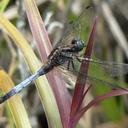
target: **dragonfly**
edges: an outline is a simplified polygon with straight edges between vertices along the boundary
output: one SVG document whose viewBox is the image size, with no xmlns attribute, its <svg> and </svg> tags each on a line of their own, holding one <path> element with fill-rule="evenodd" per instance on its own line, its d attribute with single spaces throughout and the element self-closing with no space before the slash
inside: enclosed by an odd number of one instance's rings
<svg viewBox="0 0 128 128">
<path fill-rule="evenodd" d="M 86 27 L 86 21 L 91 22 L 89 21 L 93 21 L 92 19 L 90 20 L 90 14 L 92 14 L 92 8 L 90 12 L 90 8 L 88 5 L 82 12 L 75 22 L 70 25 L 67 29 L 62 37 L 55 46 L 48 57 L 47 62 L 36 72 L 25 80 L 20 83 L 13 88 L 7 93 L 4 95 L 0 97 L 0 103 L 2 103 L 7 100 L 11 97 L 18 93 L 24 88 L 25 88 L 29 85 L 39 77 L 44 75 L 51 71 L 55 67 L 61 66 L 66 64 L 67 68 L 65 69 L 70 70 L 70 68 L 71 66 L 74 71 L 75 69 L 75 67 L 74 62 L 76 61 L 79 63 L 81 63 L 81 61 L 88 61 L 93 64 L 99 65 L 104 69 L 112 76 L 119 76 L 121 73 L 126 74 L 128 73 L 128 64 L 122 63 L 111 62 L 99 60 L 100 59 L 95 60 L 91 58 L 82 58 L 80 54 L 83 49 L 87 47 L 86 46 L 84 42 L 81 38 L 82 38 L 81 33 L 87 29 L 88 31 L 88 27 Z M 103 80 L 99 80 L 101 82 L 104 83 L 112 88 L 117 89 L 121 89 L 125 90 L 126 89 L 115 84 L 112 84 Z M 98 80 L 94 77 L 89 76 L 87 77 L 91 79 L 89 80 Z M 91 24 L 93 22 L 89 23 Z"/>
</svg>

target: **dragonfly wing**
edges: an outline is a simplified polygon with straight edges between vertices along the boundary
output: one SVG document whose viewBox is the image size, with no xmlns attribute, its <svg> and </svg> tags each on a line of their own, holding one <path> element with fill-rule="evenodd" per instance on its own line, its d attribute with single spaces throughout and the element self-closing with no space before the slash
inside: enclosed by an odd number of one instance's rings
<svg viewBox="0 0 128 128">
<path fill-rule="evenodd" d="M 76 22 L 73 22 L 68 25 L 67 26 L 66 30 L 62 36 L 62 37 L 55 46 L 56 47 L 60 46 L 61 45 L 65 45 L 70 44 L 72 39 L 75 38 L 79 38 L 84 40 L 85 39 L 85 34 L 88 33 L 90 29 L 89 29 L 92 25 L 92 23 L 94 15 L 94 7 L 92 6 L 88 7 L 90 6 L 86 7 L 85 7 L 79 17 L 76 17 L 78 18 L 74 21 Z M 84 34 L 83 37 L 84 35 L 84 37 L 83 39 L 82 34 Z"/>
<path fill-rule="evenodd" d="M 96 60 L 90 59 L 91 64 L 97 66 L 95 65 L 99 66 L 107 73 L 111 76 L 114 77 L 118 77 L 119 76 L 128 74 L 128 64 L 124 63 L 109 62 L 107 61 L 97 60 L 99 59 Z M 96 68 L 97 70 L 100 68 Z"/>
<path fill-rule="evenodd" d="M 87 78 L 90 82 L 94 84 L 95 83 L 100 83 L 100 85 L 104 85 L 112 89 L 120 89 L 128 91 L 128 89 L 122 87 L 117 84 L 112 83 L 101 79 L 95 78 L 97 77 L 87 76 Z"/>
<path fill-rule="evenodd" d="M 81 72 L 75 71 L 72 69 L 67 70 L 64 66 L 60 66 L 61 70 L 65 75 L 63 76 L 69 76 L 65 79 L 69 78 L 67 79 L 71 78 L 69 79 L 73 78 L 72 79 L 71 81 L 75 81 L 77 77 L 77 75 L 80 73 L 83 77 L 84 75 L 83 79 L 87 79 L 87 84 L 90 84 L 95 85 L 96 84 L 102 86 L 100 85 L 108 87 L 111 89 L 121 89 L 127 91 L 128 91 L 128 89 L 122 87 L 117 84 L 115 84 L 111 82 L 109 82 L 105 80 L 101 79 L 88 75 L 86 75 Z M 67 74 L 69 75 L 66 75 Z"/>
</svg>

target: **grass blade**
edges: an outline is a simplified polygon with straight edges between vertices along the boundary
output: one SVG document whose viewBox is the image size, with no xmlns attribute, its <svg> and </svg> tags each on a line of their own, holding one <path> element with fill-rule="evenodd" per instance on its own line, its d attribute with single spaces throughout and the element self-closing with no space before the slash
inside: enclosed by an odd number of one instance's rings
<svg viewBox="0 0 128 128">
<path fill-rule="evenodd" d="M 13 121 L 15 122 L 12 122 L 16 124 L 14 125 L 18 128 L 31 128 L 31 127 L 28 117 L 27 113 L 21 99 L 17 94 L 16 96 L 15 96 L 8 100 L 6 105 L 7 105 L 8 110 L 11 112 L 11 116 L 13 117 Z M 7 93 L 13 86 L 14 88 L 14 84 L 13 82 L 6 72 L 4 72 L 1 68 L 0 70 L 0 88 L 4 91 L 2 92 Z"/>
</svg>

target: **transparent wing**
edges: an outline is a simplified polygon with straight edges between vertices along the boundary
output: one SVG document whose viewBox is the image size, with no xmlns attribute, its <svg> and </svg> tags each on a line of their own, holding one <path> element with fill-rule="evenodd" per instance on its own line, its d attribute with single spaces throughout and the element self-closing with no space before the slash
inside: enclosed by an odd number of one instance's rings
<svg viewBox="0 0 128 128">
<path fill-rule="evenodd" d="M 87 76 L 87 80 L 91 81 L 89 82 L 93 84 L 96 83 L 100 83 L 100 85 L 103 85 L 104 87 L 104 85 L 112 89 L 121 89 L 127 91 L 128 91 L 128 89 L 125 88 L 120 86 L 120 85 L 113 83 L 100 79 L 96 78 L 97 77 Z"/>
<path fill-rule="evenodd" d="M 87 60 L 91 62 L 90 67 L 90 69 L 93 65 L 95 68 L 95 72 L 99 72 L 99 68 L 97 67 L 101 67 L 102 68 L 104 72 L 108 73 L 111 77 L 118 77 L 119 76 L 128 74 L 128 64 L 124 63 L 120 63 L 112 62 L 104 61 L 96 59 L 95 60 L 93 59 L 89 59 L 89 60 L 85 58 L 85 60 Z"/>
<path fill-rule="evenodd" d="M 105 79 L 100 79 L 93 76 L 88 75 L 84 76 L 86 75 L 81 72 L 78 72 L 71 69 L 70 70 L 66 70 L 66 68 L 62 66 L 61 67 L 61 71 L 63 72 L 64 76 L 66 79 L 70 79 L 70 81 L 75 81 L 76 79 L 76 77 L 75 76 L 76 76 L 80 73 L 83 77 L 84 75 L 83 79 L 86 79 L 88 84 L 92 84 L 93 85 L 97 84 L 99 86 L 105 86 L 111 89 L 121 89 L 127 91 L 128 91 L 128 89 L 125 88 L 120 86 L 120 85 L 117 84 L 112 82 L 113 81 L 108 80 L 110 81 L 103 80 Z M 75 75 L 74 74 L 75 72 Z"/>
<path fill-rule="evenodd" d="M 91 59 L 79 57 L 75 58 L 73 59 L 75 60 L 70 60 L 73 62 L 69 64 L 71 65 L 68 65 L 68 62 L 63 65 L 65 67 L 69 69 L 70 70 L 71 70 L 75 67 L 76 70 L 79 70 L 79 68 L 78 68 L 80 64 L 81 63 L 77 60 L 83 61 L 81 60 L 85 61 L 89 61 L 90 62 L 89 66 L 89 70 L 96 73 L 101 74 L 107 73 L 109 76 L 114 77 L 120 77 L 120 76 L 128 74 L 128 64 L 124 63 L 120 63 L 109 61 L 103 61 L 99 59 Z"/>
<path fill-rule="evenodd" d="M 75 21 L 75 22 L 72 23 L 68 25 L 66 30 L 62 36 L 62 37 L 55 46 L 56 47 L 60 46 L 61 45 L 70 44 L 71 40 L 74 38 L 79 38 L 84 40 L 85 39 L 87 35 L 85 34 L 89 33 L 89 30 L 91 29 L 89 29 L 92 25 L 92 23 L 94 15 L 94 7 L 90 5 L 90 6 L 85 7 L 80 15 Z"/>
</svg>

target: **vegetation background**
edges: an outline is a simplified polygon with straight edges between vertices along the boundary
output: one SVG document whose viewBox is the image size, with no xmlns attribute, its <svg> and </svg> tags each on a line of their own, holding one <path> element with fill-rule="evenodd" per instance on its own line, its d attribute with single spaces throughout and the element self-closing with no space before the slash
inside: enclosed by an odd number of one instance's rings
<svg viewBox="0 0 128 128">
<path fill-rule="evenodd" d="M 114 61 L 124 63 L 128 63 L 128 49 L 127 51 L 128 45 L 128 16 L 127 12 L 128 4 L 127 0 L 97 0 L 93 1 L 85 0 L 35 0 L 46 27 L 49 36 L 53 46 L 61 37 L 66 28 L 65 25 L 69 24 L 73 21 L 79 16 L 82 11 L 84 7 L 88 6 L 88 3 L 94 4 L 96 10 L 95 12 L 98 16 L 98 20 L 95 44 L 93 51 L 93 57 L 108 61 Z M 82 128 L 128 128 L 127 120 L 128 104 L 128 99 L 126 94 L 125 96 L 115 97 L 112 98 L 94 106 L 87 111 L 81 118 L 77 127 Z M 16 45 L 12 39 L 1 28 L 0 37 L 0 64 L 2 71 L 5 70 L 8 76 L 4 75 L 0 73 L 0 89 L 3 84 L 8 83 L 8 79 L 6 82 L 6 78 L 11 77 L 15 85 L 19 83 L 29 76 L 31 72 L 21 51 Z M 39 54 L 36 47 L 35 41 L 32 35 L 28 22 L 27 16 L 26 16 L 24 4 L 22 0 L 16 0 L 6 1 L 8 0 L 1 0 L 1 12 L 3 9 L 3 15 L 16 26 L 16 27 L 22 34 L 38 57 L 39 59 Z M 36 128 L 48 128 L 48 122 L 46 118 L 45 111 L 43 108 L 38 92 L 35 86 L 30 86 L 19 94 L 22 99 L 24 108 L 25 107 L 31 127 Z M 91 76 L 96 76 L 97 78 L 107 80 L 118 84 L 123 86 L 123 87 L 127 86 L 128 78 L 128 74 L 124 75 L 120 74 L 120 77 L 115 77 L 113 80 L 110 75 L 104 73 L 104 71 L 100 71 L 102 67 L 91 67 L 90 72 Z M 12 109 L 11 111 L 6 103 L 0 105 L 0 128 L 20 128 L 20 126 L 15 125 L 15 122 L 12 117 Z M 94 83 L 95 88 L 89 94 L 86 98 L 86 100 L 90 100 L 97 94 L 101 94 L 107 89 L 103 86 L 99 86 L 99 83 Z M 22 105 L 17 108 L 20 109 L 22 114 Z M 9 91 L 12 87 L 5 87 Z M 52 113 L 54 118 L 57 113 Z M 70 88 L 68 92 L 72 92 L 72 88 Z M 4 5 L 4 1 L 8 4 Z M 89 33 L 85 33 L 86 36 Z M 128 70 L 128 66 L 127 68 L 124 70 Z M 2 95 L 4 93 L 1 91 Z"/>
</svg>

